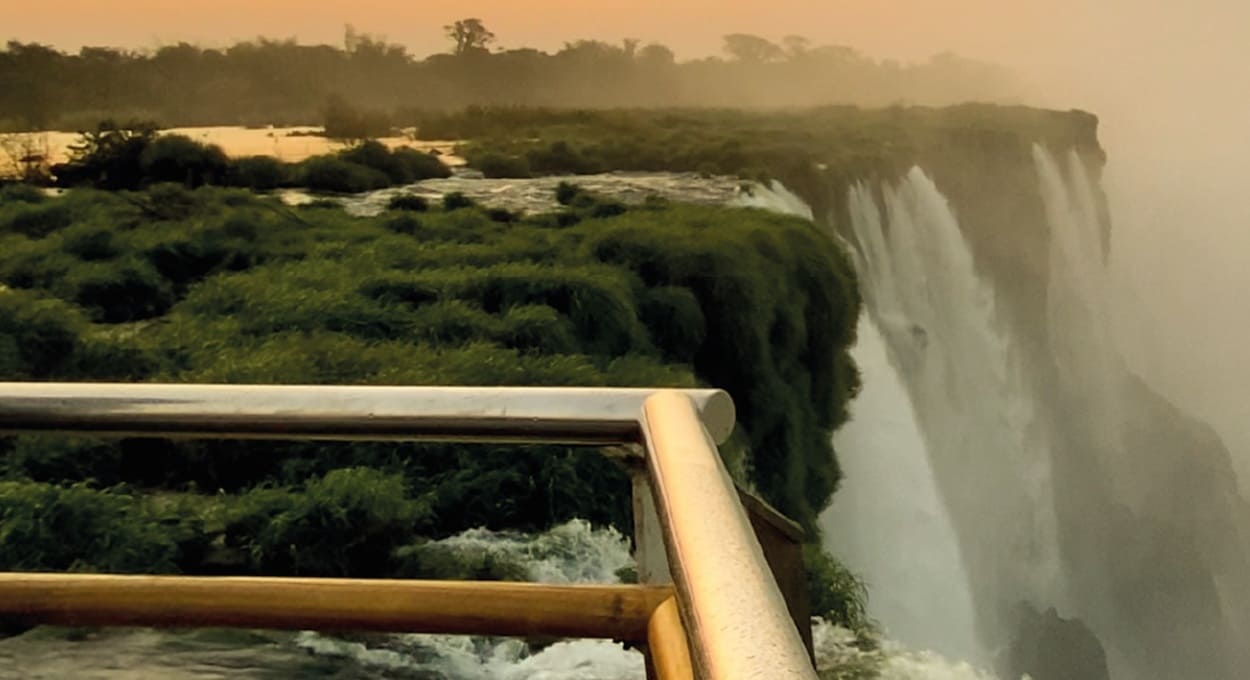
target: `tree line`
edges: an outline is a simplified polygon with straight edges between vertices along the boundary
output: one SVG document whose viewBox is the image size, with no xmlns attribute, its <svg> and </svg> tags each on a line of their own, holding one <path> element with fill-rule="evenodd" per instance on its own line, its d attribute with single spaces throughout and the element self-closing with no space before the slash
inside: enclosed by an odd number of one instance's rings
<svg viewBox="0 0 1250 680">
<path fill-rule="evenodd" d="M 153 119 L 166 126 L 241 124 L 248 125 L 321 123 L 330 97 L 339 97 L 360 108 L 387 112 L 402 124 L 408 112 L 482 105 L 573 107 L 709 107 L 802 106 L 838 103 L 863 105 L 914 104 L 939 105 L 971 100 L 1003 100 L 1011 97 L 1012 79 L 1002 68 L 945 54 L 914 64 L 872 59 L 848 47 L 816 45 L 792 35 L 778 42 L 745 33 L 725 36 L 723 55 L 682 61 L 665 45 L 629 39 L 617 45 L 595 40 L 572 40 L 556 51 L 494 48 L 495 36 L 479 19 L 465 19 L 446 27 L 449 51 L 419 58 L 404 47 L 348 27 L 342 46 L 299 44 L 293 40 L 256 39 L 217 49 L 182 43 L 147 51 L 87 46 L 72 54 L 39 44 L 10 41 L 0 52 L 0 129 L 88 129 L 104 118 Z"/>
</svg>

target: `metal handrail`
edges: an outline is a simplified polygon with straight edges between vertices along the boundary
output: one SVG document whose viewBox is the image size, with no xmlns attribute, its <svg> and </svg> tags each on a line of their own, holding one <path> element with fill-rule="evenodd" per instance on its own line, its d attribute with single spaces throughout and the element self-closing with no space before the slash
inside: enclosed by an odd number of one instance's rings
<svg viewBox="0 0 1250 680">
<path fill-rule="evenodd" d="M 817 678 L 733 485 L 715 449 L 730 436 L 735 421 L 732 400 L 723 391 L 590 388 L 377 387 L 23 383 L 0 383 L 0 432 L 67 431 L 112 435 L 298 439 L 383 439 L 582 444 L 645 444 L 650 483 L 676 592 L 678 618 L 656 603 L 644 628 L 664 646 L 665 678 L 694 676 L 706 680 L 813 680 Z M 31 606 L 20 609 L 13 599 L 0 598 L 0 615 L 51 621 L 71 620 L 76 609 L 90 608 L 90 601 L 61 598 L 55 615 Z M 46 574 L 37 581 L 46 598 L 71 594 L 83 576 Z M 0 594 L 23 578 L 32 583 L 28 575 L 0 574 Z M 157 607 L 129 622 L 162 621 Z M 181 577 L 167 577 L 161 587 L 178 588 Z M 672 651 L 674 642 L 689 649 L 688 658 Z"/>
<path fill-rule="evenodd" d="M 676 392 L 659 392 L 645 401 L 642 422 L 652 489 L 681 610 L 692 643 L 693 659 L 699 677 L 740 680 L 770 680 L 780 678 L 816 678 L 807 653 L 732 482 L 707 432 L 700 425 L 697 408 L 687 396 Z"/>
<path fill-rule="evenodd" d="M 0 431 L 71 431 L 95 434 L 233 438 L 379 440 L 384 439 L 525 443 L 554 443 L 596 445 L 640 442 L 638 420 L 644 400 L 656 390 L 619 388 L 341 386 L 333 385 L 252 385 L 56 383 L 9 383 L 0 383 Z M 726 441 L 735 424 L 733 401 L 720 389 L 681 390 L 697 403 L 701 418 L 718 443 Z"/>
</svg>

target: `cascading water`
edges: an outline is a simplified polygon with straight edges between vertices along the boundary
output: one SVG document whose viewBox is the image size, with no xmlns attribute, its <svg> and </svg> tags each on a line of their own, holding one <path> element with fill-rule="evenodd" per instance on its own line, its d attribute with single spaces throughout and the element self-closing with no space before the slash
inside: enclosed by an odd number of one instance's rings
<svg viewBox="0 0 1250 680">
<path fill-rule="evenodd" d="M 1249 511 L 1237 492 L 1228 452 L 1208 429 L 1163 399 L 1127 370 L 1112 333 L 1104 217 L 1096 179 L 1075 150 L 1058 160 L 1039 146 L 1032 151 L 1040 209 L 1045 209 L 1044 299 L 998 298 L 1000 280 L 979 271 L 955 212 L 929 176 L 917 167 L 895 182 L 850 187 L 845 205 L 866 301 L 912 404 L 941 505 L 949 514 L 968 579 L 980 639 L 992 649 L 1000 672 L 1042 667 L 1055 677 L 1176 678 L 1233 679 L 1245 665 L 1244 632 L 1250 630 Z M 849 477 L 825 522 L 855 525 L 865 511 L 845 504 L 855 493 L 886 495 L 909 474 L 903 463 L 877 477 L 856 469 L 856 444 L 843 443 L 838 447 Z M 871 383 L 854 415 L 864 427 Z M 872 361 L 861 348 L 858 358 L 871 382 Z M 864 569 L 871 579 L 890 572 L 878 564 Z M 913 538 L 917 550 L 932 556 L 936 548 Z M 851 423 L 837 441 L 853 436 L 857 424 Z M 924 615 L 925 609 L 911 602 L 910 615 Z M 930 587 L 929 603 L 944 591 Z M 909 535 L 895 527 L 891 539 Z"/>
<path fill-rule="evenodd" d="M 953 520 L 972 588 L 981 637 L 992 649 L 1007 644 L 1000 631 L 1008 630 L 1016 602 L 1053 605 L 1064 597 L 1058 561 L 1046 442 L 1036 426 L 1036 414 L 1004 331 L 997 320 L 993 290 L 980 278 L 950 205 L 924 171 L 914 167 L 899 183 L 880 187 L 882 211 L 874 189 L 862 183 L 851 188 L 848 202 L 869 314 L 878 322 L 892 358 L 911 396 L 940 495 Z"/>
<path fill-rule="evenodd" d="M 957 537 L 935 484 L 927 450 L 906 390 L 888 357 L 885 342 L 870 316 L 861 318 L 854 355 L 864 386 L 852 406 L 852 418 L 833 437 L 846 479 L 829 510 L 820 518 L 826 546 L 854 572 L 865 576 L 870 593 L 868 611 L 890 638 L 913 648 L 935 650 L 947 656 L 986 665 L 990 660 L 977 635 L 968 578 L 958 547 Z"/>
<path fill-rule="evenodd" d="M 883 678 L 921 680 L 990 678 L 967 662 L 985 666 L 991 661 L 977 634 L 968 579 L 950 518 L 937 492 L 925 442 L 900 375 L 887 356 L 886 344 L 873 316 L 861 316 L 856 345 L 852 350 L 864 387 L 852 406 L 852 418 L 833 438 L 847 480 L 820 521 L 828 549 L 854 571 L 867 576 L 869 614 L 884 627 L 889 638 L 879 659 L 871 660 Z M 735 203 L 813 220 L 813 212 L 806 202 L 775 181 L 740 197 Z M 817 625 L 817 648 L 830 656 L 822 662 L 830 667 L 863 662 L 863 654 L 852 647 L 850 634 L 825 625 Z M 883 291 L 892 298 L 893 276 L 885 276 L 868 284 L 868 295 Z M 861 201 L 862 216 L 877 226 L 870 233 L 880 235 L 880 214 Z M 951 663 L 933 652 L 913 653 L 898 645 L 936 651 L 948 658 L 965 659 L 963 663 Z M 862 276 L 866 264 L 859 262 Z"/>
</svg>

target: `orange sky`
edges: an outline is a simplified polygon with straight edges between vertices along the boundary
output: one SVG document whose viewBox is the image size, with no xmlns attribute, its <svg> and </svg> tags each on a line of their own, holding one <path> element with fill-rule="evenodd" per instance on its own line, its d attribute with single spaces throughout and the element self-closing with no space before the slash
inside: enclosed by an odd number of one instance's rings
<svg viewBox="0 0 1250 680">
<path fill-rule="evenodd" d="M 852 45 L 883 56 L 917 59 L 953 46 L 981 57 L 1004 53 L 1026 31 L 1049 32 L 1058 15 L 1041 7 L 1030 9 L 997 0 L 778 0 L 731 3 L 720 0 L 489 0 L 443 3 L 415 0 L 53 0 L 35 3 L 24 0 L 0 0 L 0 5 L 15 8 L 0 23 L 0 34 L 75 48 L 83 44 L 145 46 L 181 40 L 214 44 L 257 35 L 296 36 L 305 41 L 339 41 L 345 22 L 365 31 L 380 33 L 421 53 L 443 49 L 440 26 L 459 17 L 479 16 L 499 35 L 501 45 L 552 48 L 575 36 L 615 41 L 628 36 L 664 42 L 691 56 L 715 51 L 724 32 L 751 32 L 773 37 L 801 33 L 818 41 Z"/>
</svg>

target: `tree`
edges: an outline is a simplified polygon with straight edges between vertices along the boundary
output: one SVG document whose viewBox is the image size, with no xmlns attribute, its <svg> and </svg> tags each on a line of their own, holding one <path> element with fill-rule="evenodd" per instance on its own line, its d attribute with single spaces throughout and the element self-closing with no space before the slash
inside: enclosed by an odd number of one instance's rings
<svg viewBox="0 0 1250 680">
<path fill-rule="evenodd" d="M 669 48 L 661 44 L 655 43 L 651 43 L 642 48 L 637 55 L 638 60 L 650 66 L 657 67 L 674 65 L 676 60 L 674 52 Z"/>
<path fill-rule="evenodd" d="M 738 61 L 758 63 L 778 60 L 784 53 L 782 48 L 766 39 L 755 35 L 735 33 L 724 36 L 724 51 Z"/>
<path fill-rule="evenodd" d="M 783 44 L 788 57 L 792 59 L 804 56 L 810 48 L 811 44 L 809 39 L 800 35 L 789 35 L 783 38 Z"/>
<path fill-rule="evenodd" d="M 445 26 L 444 29 L 448 38 L 455 42 L 454 54 L 458 55 L 486 51 L 488 45 L 495 40 L 495 34 L 487 29 L 479 18 L 468 18 L 457 21 L 453 24 Z"/>
</svg>

